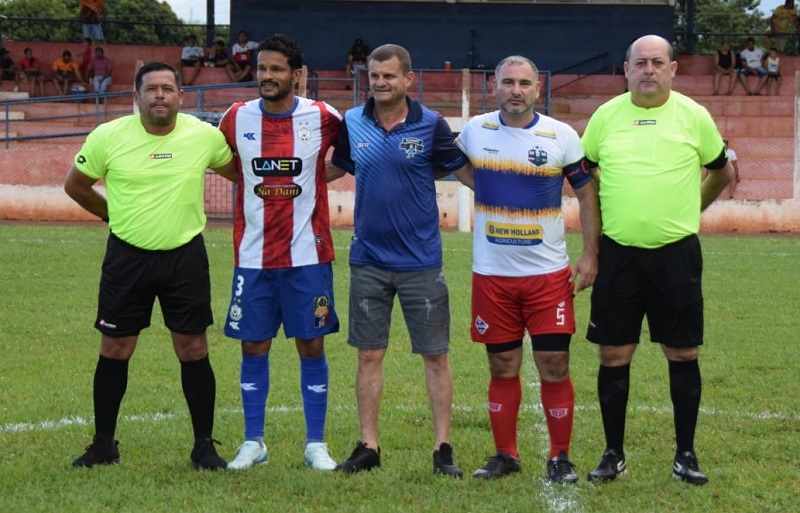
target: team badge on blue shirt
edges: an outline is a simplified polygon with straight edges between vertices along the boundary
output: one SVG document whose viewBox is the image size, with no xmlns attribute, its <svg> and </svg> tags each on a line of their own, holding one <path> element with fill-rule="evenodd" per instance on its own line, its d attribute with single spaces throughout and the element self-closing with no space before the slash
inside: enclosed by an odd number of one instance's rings
<svg viewBox="0 0 800 513">
<path fill-rule="evenodd" d="M 404 150 L 406 154 L 406 158 L 412 158 L 419 152 L 424 151 L 424 145 L 422 140 L 417 138 L 410 137 L 406 137 L 402 139 L 400 144 L 400 148 Z"/>
<path fill-rule="evenodd" d="M 536 147 L 528 151 L 528 160 L 535 165 L 539 166 L 547 164 L 548 159 L 547 157 L 547 153 L 539 147 Z"/>
</svg>

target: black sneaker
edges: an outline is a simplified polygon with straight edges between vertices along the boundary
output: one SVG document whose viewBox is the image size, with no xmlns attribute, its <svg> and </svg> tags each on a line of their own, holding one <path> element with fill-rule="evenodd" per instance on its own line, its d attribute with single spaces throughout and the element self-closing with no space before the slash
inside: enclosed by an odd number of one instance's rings
<svg viewBox="0 0 800 513">
<path fill-rule="evenodd" d="M 337 465 L 334 470 L 347 473 L 353 473 L 361 471 L 368 471 L 374 468 L 381 466 L 380 455 L 380 448 L 376 451 L 367 447 L 366 444 L 359 441 L 349 458 L 345 461 Z"/>
<path fill-rule="evenodd" d="M 92 443 L 85 448 L 85 453 L 72 462 L 72 467 L 83 467 L 90 468 L 96 465 L 120 464 L 120 454 L 117 446 L 119 442 L 115 440 L 110 441 L 102 437 L 95 435 Z"/>
<path fill-rule="evenodd" d="M 573 464 L 569 459 L 566 453 L 562 449 L 556 457 L 552 458 L 548 461 L 548 478 L 551 482 L 559 484 L 575 484 L 579 479 Z"/>
<path fill-rule="evenodd" d="M 472 475 L 474 478 L 493 479 L 520 472 L 521 468 L 519 459 L 498 451 L 494 457 L 487 458 L 487 463 L 482 467 L 476 470 Z"/>
<path fill-rule="evenodd" d="M 613 449 L 607 449 L 603 455 L 597 467 L 588 474 L 587 481 L 610 481 L 626 474 L 627 470 L 624 454 L 619 453 Z"/>
<path fill-rule="evenodd" d="M 211 438 L 205 438 L 203 441 L 196 442 L 190 456 L 192 464 L 197 470 L 212 470 L 225 469 L 227 466 L 227 462 L 219 456 L 213 444 L 220 444 L 220 442 Z"/>
<path fill-rule="evenodd" d="M 458 478 L 462 478 L 463 472 L 461 468 L 454 462 L 452 446 L 448 443 L 441 443 L 438 450 L 433 452 L 433 474 L 441 474 Z"/>
<path fill-rule="evenodd" d="M 707 477 L 700 468 L 695 453 L 692 451 L 688 450 L 677 453 L 673 462 L 673 470 L 672 477 L 677 480 L 681 480 L 697 486 L 705 485 L 708 481 Z"/>
</svg>

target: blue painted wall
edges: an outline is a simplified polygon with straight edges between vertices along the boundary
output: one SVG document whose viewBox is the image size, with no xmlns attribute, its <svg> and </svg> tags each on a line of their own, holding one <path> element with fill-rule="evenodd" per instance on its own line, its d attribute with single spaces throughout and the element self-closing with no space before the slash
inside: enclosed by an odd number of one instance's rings
<svg viewBox="0 0 800 513">
<path fill-rule="evenodd" d="M 502 58 L 511 54 L 521 54 L 534 60 L 540 68 L 555 71 L 608 51 L 614 64 L 621 64 L 625 50 L 632 40 L 644 34 L 654 33 L 673 41 L 673 8 L 669 6 L 625 5 L 598 5 L 510 4 L 423 2 L 353 2 L 337 1 L 231 0 L 231 22 L 232 38 L 240 30 L 246 30 L 254 41 L 276 32 L 282 32 L 299 41 L 303 48 L 307 64 L 313 69 L 344 69 L 347 50 L 356 37 L 361 37 L 372 48 L 385 43 L 398 43 L 410 51 L 414 68 L 440 69 L 445 61 L 451 61 L 454 68 L 478 64 L 491 68 Z M 475 59 L 468 53 L 474 44 Z"/>
</svg>

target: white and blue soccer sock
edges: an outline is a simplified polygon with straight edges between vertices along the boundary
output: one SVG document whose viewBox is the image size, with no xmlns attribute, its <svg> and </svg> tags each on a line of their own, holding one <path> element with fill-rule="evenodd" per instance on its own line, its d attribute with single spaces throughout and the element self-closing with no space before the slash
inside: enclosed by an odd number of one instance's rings
<svg viewBox="0 0 800 513">
<path fill-rule="evenodd" d="M 324 441 L 324 432 L 328 399 L 329 372 L 325 354 L 318 358 L 300 357 L 300 381 L 306 424 L 306 443 Z"/>
<path fill-rule="evenodd" d="M 244 417 L 245 435 L 245 440 L 263 443 L 265 425 L 266 407 L 269 390 L 270 379 L 269 374 L 269 353 L 256 356 L 243 355 L 240 374 L 240 384 Z"/>
</svg>

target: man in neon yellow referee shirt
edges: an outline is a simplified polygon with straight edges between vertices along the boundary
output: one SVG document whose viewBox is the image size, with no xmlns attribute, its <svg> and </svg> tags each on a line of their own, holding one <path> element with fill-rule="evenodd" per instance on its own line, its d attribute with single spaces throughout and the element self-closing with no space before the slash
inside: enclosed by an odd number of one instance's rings
<svg viewBox="0 0 800 513">
<path fill-rule="evenodd" d="M 65 182 L 65 191 L 83 208 L 109 223 L 110 233 L 103 265 L 95 327 L 102 333 L 100 355 L 94 378 L 95 436 L 83 455 L 73 461 L 74 468 L 119 463 L 120 456 L 114 434 L 121 402 L 127 386 L 128 362 L 135 349 L 140 331 L 149 326 L 153 304 L 157 296 L 181 366 L 182 387 L 188 404 L 195 442 L 189 459 L 197 469 L 225 469 L 226 463 L 216 452 L 212 438 L 215 396 L 215 378 L 208 356 L 206 329 L 212 322 L 208 262 L 202 234 L 206 219 L 204 212 L 204 179 L 207 167 L 234 182 L 238 177 L 234 158 L 223 136 L 214 126 L 179 112 L 183 96 L 177 71 L 168 64 L 153 61 L 140 68 L 135 77 L 134 100 L 140 112 L 101 125 L 90 134 L 75 159 Z M 100 178 L 104 181 L 107 199 L 93 187 Z"/>
<path fill-rule="evenodd" d="M 588 339 L 599 345 L 600 363 L 597 388 L 607 447 L 598 466 L 587 476 L 590 481 L 610 481 L 627 472 L 623 446 L 631 361 L 639 340 L 643 317 L 647 317 L 652 342 L 660 343 L 669 365 L 670 393 L 673 404 L 677 448 L 671 476 L 698 486 L 709 481 L 699 466 L 694 449 L 694 437 L 701 396 L 701 377 L 698 361 L 698 348 L 703 342 L 702 257 L 698 237 L 701 211 L 710 205 L 729 182 L 731 169 L 721 136 L 707 110 L 670 87 L 677 68 L 670 43 L 659 36 L 647 35 L 631 43 L 624 66 L 629 91 L 601 105 L 591 118 L 582 138 L 585 153 L 598 178 L 603 234 L 600 243 L 597 277 L 592 292 Z M 709 171 L 702 181 L 702 167 Z"/>
</svg>

